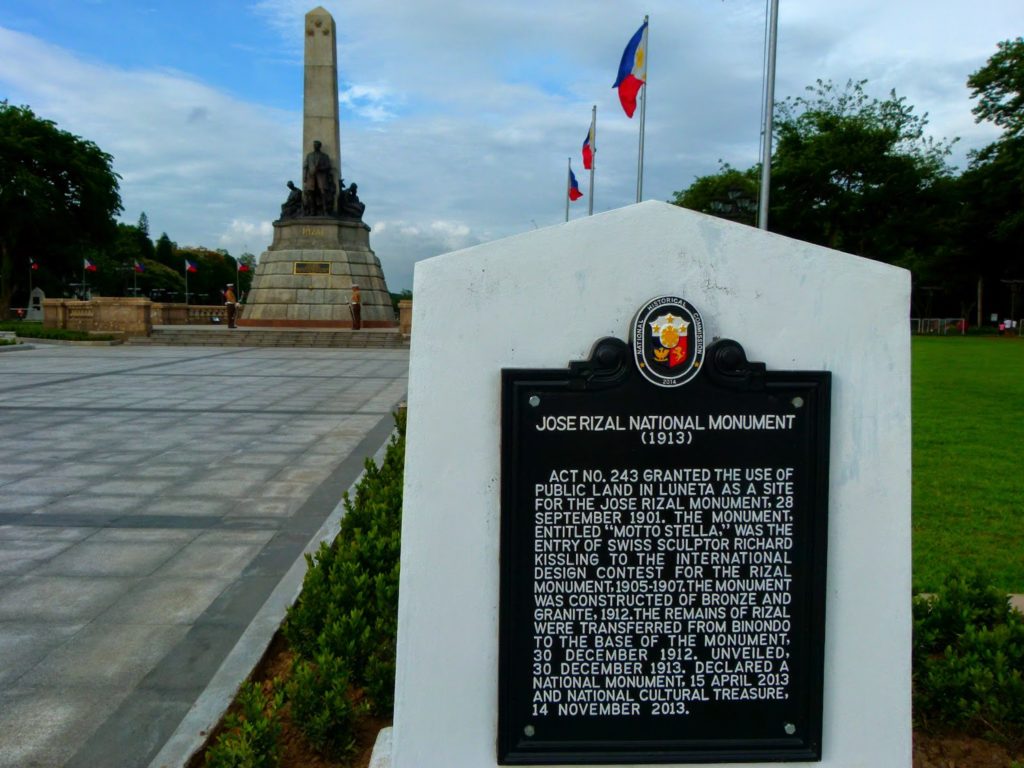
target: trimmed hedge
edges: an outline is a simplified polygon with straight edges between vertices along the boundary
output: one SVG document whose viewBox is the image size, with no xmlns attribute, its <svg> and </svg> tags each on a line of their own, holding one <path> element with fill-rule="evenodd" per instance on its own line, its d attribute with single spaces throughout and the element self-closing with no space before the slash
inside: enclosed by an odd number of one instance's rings
<svg viewBox="0 0 1024 768">
<path fill-rule="evenodd" d="M 83 331 L 64 329 L 44 328 L 42 322 L 24 321 L 5 321 L 0 323 L 0 331 L 13 331 L 19 337 L 43 340 L 47 339 L 73 341 L 107 341 L 114 340 L 120 337 L 109 334 L 92 334 Z"/>
<path fill-rule="evenodd" d="M 952 730 L 1014 742 L 1024 738 L 1024 616 L 1011 608 L 1004 592 L 991 586 L 983 575 L 953 572 L 936 594 L 916 597 L 914 601 L 914 639 L 913 652 L 914 684 L 914 717 L 917 725 L 927 730 Z"/>
<path fill-rule="evenodd" d="M 224 728 L 217 741 L 206 753 L 205 761 L 208 768 L 276 768 L 280 763 L 280 744 L 281 722 L 278 714 L 283 702 L 281 691 L 276 691 L 269 696 L 265 695 L 259 684 L 247 681 L 242 687 L 236 700 L 240 707 L 240 712 L 228 714 L 224 720 Z M 278 687 L 275 680 L 271 688 Z"/>
<path fill-rule="evenodd" d="M 353 743 L 352 721 L 357 709 L 349 702 L 358 697 L 360 710 L 387 717 L 393 709 L 402 497 L 404 473 L 405 411 L 395 414 L 396 430 L 379 468 L 371 458 L 365 461 L 365 474 L 357 486 L 354 498 L 344 497 L 345 511 L 338 537 L 331 544 L 323 543 L 312 556 L 307 555 L 308 568 L 300 597 L 289 610 L 282 631 L 291 648 L 298 656 L 288 692 L 294 722 L 303 730 L 312 746 L 325 755 L 341 757 L 349 753 Z"/>
<path fill-rule="evenodd" d="M 367 458 L 364 475 L 356 487 L 355 498 L 344 495 L 345 512 L 338 537 L 331 543 L 323 543 L 313 555 L 306 555 L 308 567 L 300 596 L 289 609 L 281 631 L 296 657 L 287 683 L 275 683 L 276 699 L 259 708 L 249 682 L 240 695 L 242 713 L 224 721 L 227 727 L 205 758 L 209 767 L 276 766 L 279 729 L 272 729 L 282 699 L 289 708 L 292 723 L 302 730 L 310 746 L 326 757 L 343 760 L 351 754 L 354 744 L 354 719 L 363 712 L 389 717 L 393 708 L 402 496 L 404 472 L 405 411 L 395 413 L 396 429 L 380 466 Z"/>
</svg>

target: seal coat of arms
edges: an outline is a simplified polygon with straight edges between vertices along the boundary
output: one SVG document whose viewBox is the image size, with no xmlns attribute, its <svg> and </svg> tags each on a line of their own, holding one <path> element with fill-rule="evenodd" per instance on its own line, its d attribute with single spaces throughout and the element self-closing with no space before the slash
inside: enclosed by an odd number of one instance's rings
<svg viewBox="0 0 1024 768">
<path fill-rule="evenodd" d="M 661 296 L 650 300 L 636 315 L 632 328 L 632 343 L 634 358 L 640 372 L 649 381 L 661 387 L 678 387 L 692 380 L 700 370 L 704 354 L 703 322 L 697 310 L 687 301 L 675 296 Z"/>
</svg>

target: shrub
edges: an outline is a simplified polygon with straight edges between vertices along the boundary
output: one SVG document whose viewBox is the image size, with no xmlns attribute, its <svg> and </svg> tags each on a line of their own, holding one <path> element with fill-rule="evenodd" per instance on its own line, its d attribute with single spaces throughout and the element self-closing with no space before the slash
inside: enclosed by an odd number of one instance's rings
<svg viewBox="0 0 1024 768">
<path fill-rule="evenodd" d="M 14 331 L 17 336 L 38 339 L 46 339 L 76 341 L 108 341 L 120 338 L 111 334 L 92 334 L 88 332 L 68 329 L 44 328 L 42 323 L 29 321 L 0 322 L 0 330 Z"/>
<path fill-rule="evenodd" d="M 279 711 L 283 702 L 282 692 L 278 691 L 268 698 L 258 683 L 248 682 L 242 686 L 236 701 L 241 711 L 228 714 L 224 720 L 224 729 L 213 746 L 207 750 L 205 759 L 207 768 L 276 768 L 280 763 L 280 751 L 279 740 L 281 729 Z M 277 687 L 274 680 L 272 689 Z"/>
<path fill-rule="evenodd" d="M 946 577 L 940 590 L 934 595 L 916 597 L 913 604 L 914 620 L 914 646 L 915 662 L 945 651 L 947 647 L 956 645 L 957 641 L 969 627 L 984 627 L 990 629 L 1006 622 L 1011 610 L 1005 593 L 991 585 L 982 574 L 974 572 L 965 574 L 955 570 Z"/>
<path fill-rule="evenodd" d="M 396 639 L 393 633 L 389 638 L 379 643 L 371 654 L 367 661 L 364 673 L 365 689 L 368 705 L 374 713 L 380 715 L 389 714 L 393 711 L 396 662 Z"/>
<path fill-rule="evenodd" d="M 338 543 L 332 544 L 323 541 L 315 553 L 305 555 L 307 567 L 300 596 L 288 610 L 282 631 L 290 647 L 303 658 L 310 659 L 315 655 L 319 636 L 323 629 L 330 606 L 333 602 L 332 592 L 335 564 L 338 559 Z"/>
<path fill-rule="evenodd" d="M 963 729 L 970 733 L 993 735 L 1012 740 L 1024 738 L 1024 617 L 1010 608 L 1005 594 L 987 584 L 981 575 L 952 573 L 936 595 L 914 598 L 914 713 L 919 726 L 931 729 Z"/>
<path fill-rule="evenodd" d="M 393 703 L 402 494 L 404 468 L 405 414 L 400 412 L 395 415 L 397 429 L 379 468 L 370 458 L 366 461 L 364 474 L 352 499 L 347 493 L 344 498 L 345 513 L 338 538 L 330 545 L 324 544 L 311 556 L 307 556 L 308 569 L 300 597 L 289 610 L 283 630 L 288 643 L 306 662 L 314 662 L 320 653 L 345 660 L 352 684 L 364 687 L 368 707 L 377 714 L 388 714 Z"/>
<path fill-rule="evenodd" d="M 302 730 L 311 746 L 319 752 L 334 759 L 343 759 L 353 752 L 354 744 L 353 724 L 354 708 L 348 696 L 349 680 L 349 670 L 342 659 L 327 652 L 318 653 L 314 663 L 298 658 L 293 665 L 292 674 L 286 689 L 287 697 L 290 704 L 292 721 Z"/>
</svg>

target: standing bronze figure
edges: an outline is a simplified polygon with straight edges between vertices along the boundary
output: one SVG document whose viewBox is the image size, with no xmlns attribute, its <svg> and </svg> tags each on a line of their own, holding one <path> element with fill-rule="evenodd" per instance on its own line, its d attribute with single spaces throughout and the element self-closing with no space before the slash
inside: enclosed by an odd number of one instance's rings
<svg viewBox="0 0 1024 768">
<path fill-rule="evenodd" d="M 303 168 L 303 214 L 309 216 L 321 216 L 333 214 L 334 200 L 336 189 L 333 179 L 333 170 L 331 160 L 328 154 L 321 150 L 322 143 L 318 140 L 313 143 L 314 150 L 306 156 Z"/>
</svg>

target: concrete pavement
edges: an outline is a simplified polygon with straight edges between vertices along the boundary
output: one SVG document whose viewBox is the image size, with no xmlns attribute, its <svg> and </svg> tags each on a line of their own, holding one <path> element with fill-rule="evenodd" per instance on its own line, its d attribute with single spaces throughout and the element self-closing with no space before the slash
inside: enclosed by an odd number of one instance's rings
<svg viewBox="0 0 1024 768">
<path fill-rule="evenodd" d="M 88 766 L 92 768 L 146 766 L 173 733 L 362 467 L 363 458 L 377 451 L 392 429 L 391 409 L 405 396 L 408 359 L 405 350 L 386 350 L 40 346 L 17 355 L 0 355 L 0 767 Z"/>
</svg>

